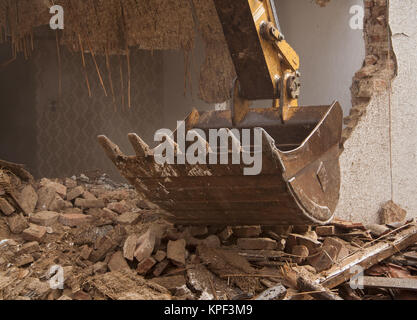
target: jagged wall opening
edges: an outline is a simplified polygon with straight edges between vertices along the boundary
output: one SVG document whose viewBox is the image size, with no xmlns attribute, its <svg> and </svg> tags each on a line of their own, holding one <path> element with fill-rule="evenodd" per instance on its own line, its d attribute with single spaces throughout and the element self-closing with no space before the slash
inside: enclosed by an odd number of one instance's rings
<svg viewBox="0 0 417 320">
<path fill-rule="evenodd" d="M 392 81 L 395 77 L 397 68 L 396 59 L 392 46 L 391 39 L 391 33 L 389 25 L 389 13 L 388 0 L 364 0 L 365 17 L 364 18 L 364 36 L 366 55 L 362 68 L 355 74 L 351 88 L 352 98 L 352 108 L 349 115 L 344 121 L 346 126 L 343 131 L 342 142 L 344 143 L 351 135 L 362 116 L 366 113 L 366 109 L 374 95 L 390 90 Z"/>
</svg>

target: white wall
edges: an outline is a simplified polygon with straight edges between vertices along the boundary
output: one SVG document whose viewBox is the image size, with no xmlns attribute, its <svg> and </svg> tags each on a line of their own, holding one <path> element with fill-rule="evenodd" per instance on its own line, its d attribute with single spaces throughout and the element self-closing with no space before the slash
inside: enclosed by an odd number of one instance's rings
<svg viewBox="0 0 417 320">
<path fill-rule="evenodd" d="M 339 100 L 344 110 L 344 114 L 347 115 L 352 106 L 350 89 L 355 72 L 361 68 L 365 54 L 365 47 L 363 37 L 363 30 L 352 30 L 348 24 L 352 16 L 349 11 L 353 5 L 363 5 L 363 0 L 333 0 L 324 8 L 320 7 L 311 0 L 276 0 L 277 9 L 281 27 L 286 39 L 299 55 L 301 64 L 302 86 L 300 101 L 300 106 L 305 106 L 329 104 L 334 100 Z"/>
</svg>

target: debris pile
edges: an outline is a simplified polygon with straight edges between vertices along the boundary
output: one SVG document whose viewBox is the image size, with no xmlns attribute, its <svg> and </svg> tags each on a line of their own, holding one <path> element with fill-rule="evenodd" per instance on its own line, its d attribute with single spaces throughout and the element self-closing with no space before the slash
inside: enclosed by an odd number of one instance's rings
<svg viewBox="0 0 417 320">
<path fill-rule="evenodd" d="M 193 299 L 215 300 L 250 299 L 268 300 L 287 299 L 414 299 L 416 287 L 417 257 L 417 224 L 413 221 L 406 221 L 405 212 L 391 201 L 380 211 L 385 224 L 368 226 L 336 219 L 327 226 L 283 226 L 271 227 L 249 226 L 178 226 L 166 222 L 155 208 L 137 197 L 136 191 L 129 186 L 114 183 L 104 175 L 93 178 L 85 175 L 63 179 L 42 179 L 36 182 L 21 166 L 2 162 L 0 174 L 0 299 L 66 300 Z M 353 271 L 365 273 L 357 281 Z"/>
</svg>

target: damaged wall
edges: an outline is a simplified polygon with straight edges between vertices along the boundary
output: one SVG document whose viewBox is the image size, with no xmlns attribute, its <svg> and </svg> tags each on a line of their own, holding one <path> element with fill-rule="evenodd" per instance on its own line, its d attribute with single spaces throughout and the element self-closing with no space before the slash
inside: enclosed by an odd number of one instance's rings
<svg viewBox="0 0 417 320">
<path fill-rule="evenodd" d="M 417 217 L 417 202 L 414 196 L 417 176 L 416 164 L 417 150 L 417 140 L 415 136 L 417 103 L 415 74 L 417 57 L 416 53 L 417 45 L 416 33 L 417 21 L 415 14 L 417 6 L 416 1 L 391 1 L 388 9 L 386 0 L 365 0 L 365 37 L 367 56 L 362 69 L 356 74 L 352 88 L 354 106 L 346 122 L 347 127 L 344 132 L 345 150 L 341 158 L 342 180 L 341 199 L 336 213 L 339 217 L 367 222 L 379 222 L 378 212 L 382 204 L 392 199 L 407 210 L 410 217 Z M 392 50 L 390 43 L 390 26 L 392 30 Z M 398 74 L 391 84 L 391 80 L 397 70 Z"/>
<path fill-rule="evenodd" d="M 300 56 L 301 87 L 300 106 L 306 106 L 330 104 L 335 100 L 339 101 L 346 116 L 352 106 L 350 88 L 354 74 L 361 66 L 366 53 L 361 29 L 352 29 L 349 24 L 351 17 L 350 8 L 355 5 L 363 5 L 363 0 L 333 0 L 323 8 L 309 0 L 276 0 L 278 14 L 282 30 L 287 40 Z"/>
<path fill-rule="evenodd" d="M 62 94 L 60 98 L 58 84 L 59 72 L 55 39 L 43 39 L 36 42 L 37 48 L 28 62 L 16 61 L 0 71 L 2 86 L 2 109 L 1 123 L 12 124 L 1 128 L 1 158 L 28 164 L 32 173 L 38 177 L 57 177 L 68 176 L 98 169 L 109 174 L 116 179 L 121 180 L 120 175 L 105 155 L 97 141 L 97 135 L 105 134 L 117 143 L 128 153 L 134 153 L 126 135 L 131 132 L 136 132 L 148 141 L 153 139 L 154 132 L 163 126 L 163 87 L 160 80 L 162 72 L 162 56 L 161 52 L 132 51 L 131 58 L 131 83 L 132 91 L 131 95 L 132 107 L 128 110 L 127 95 L 127 71 L 125 58 L 122 59 L 124 90 L 122 95 L 118 56 L 110 59 L 115 95 L 115 105 L 112 98 L 104 57 L 96 57 L 108 94 L 106 98 L 99 81 L 95 67 L 90 55 L 86 56 L 88 76 L 92 94 L 90 99 L 79 53 L 73 53 L 65 48 L 61 47 L 62 79 Z"/>
</svg>

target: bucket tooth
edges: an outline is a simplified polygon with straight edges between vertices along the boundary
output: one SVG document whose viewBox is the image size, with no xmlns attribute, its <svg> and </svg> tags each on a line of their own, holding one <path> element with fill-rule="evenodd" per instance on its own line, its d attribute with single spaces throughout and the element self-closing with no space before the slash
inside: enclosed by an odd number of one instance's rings
<svg viewBox="0 0 417 320">
<path fill-rule="evenodd" d="M 339 160 L 343 113 L 339 104 L 336 102 L 329 106 L 300 107 L 291 119 L 283 123 L 279 110 L 273 109 L 249 110 L 245 119 L 236 128 L 232 123 L 232 116 L 230 110 L 201 112 L 193 111 L 186 122 L 186 133 L 194 129 L 194 142 L 189 142 L 185 147 L 195 146 L 196 150 L 205 150 L 205 163 L 191 164 L 187 161 L 178 161 L 186 156 L 180 142 L 185 137 L 174 135 L 168 138 L 168 142 L 174 146 L 176 160 L 175 164 L 160 164 L 155 161 L 155 149 L 151 150 L 138 136 L 130 133 L 129 138 L 136 152 L 135 156 L 124 156 L 118 147 L 104 136 L 99 136 L 99 142 L 125 178 L 152 203 L 162 210 L 169 212 L 168 220 L 177 224 L 208 225 L 296 225 L 325 224 L 331 221 L 339 198 L 340 182 L 340 171 Z M 257 152 L 262 155 L 262 168 L 258 175 L 245 174 L 244 169 L 251 166 L 243 161 L 239 164 L 233 164 L 229 161 L 234 149 L 239 151 L 241 157 Z M 205 138 L 210 129 L 224 130 L 228 135 L 228 146 L 221 150 L 215 150 Z M 250 129 L 251 137 L 254 143 L 240 142 L 245 129 Z M 219 156 L 226 152 L 229 160 L 228 164 L 219 164 Z M 179 127 L 179 131 L 183 134 L 183 128 Z"/>
<path fill-rule="evenodd" d="M 119 147 L 104 135 L 101 135 L 97 137 L 100 144 L 104 150 L 106 154 L 110 159 L 115 164 L 119 157 L 120 158 L 125 156 L 121 151 Z"/>
<path fill-rule="evenodd" d="M 130 142 L 135 152 L 138 157 L 147 157 L 151 155 L 151 151 L 149 147 L 137 134 L 133 133 L 129 133 L 128 136 Z"/>
</svg>

